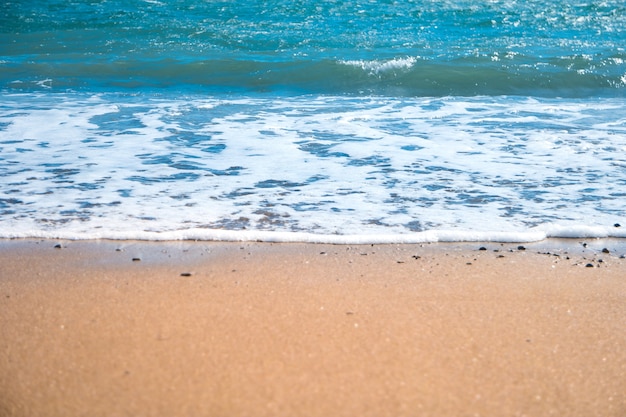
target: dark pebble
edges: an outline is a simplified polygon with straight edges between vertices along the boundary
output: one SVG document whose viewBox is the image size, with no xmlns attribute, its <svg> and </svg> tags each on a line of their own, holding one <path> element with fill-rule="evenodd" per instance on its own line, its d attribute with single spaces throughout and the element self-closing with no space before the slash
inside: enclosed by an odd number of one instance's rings
<svg viewBox="0 0 626 417">
<path fill-rule="evenodd" d="M 523 246 L 521 245 L 516 248 L 521 251 L 523 251 L 527 249 Z"/>
<path fill-rule="evenodd" d="M 132 259 L 133 262 L 137 262 L 141 261 L 141 259 L 137 257 L 133 258 Z"/>
<path fill-rule="evenodd" d="M 483 246 L 479 248 L 479 251 L 486 251 L 487 249 L 487 248 Z"/>
<path fill-rule="evenodd" d="M 607 248 L 603 248 L 602 251 L 602 253 L 606 253 L 606 254 L 610 253 L 609 249 Z"/>
<path fill-rule="evenodd" d="M 622 226 L 620 225 L 622 224 L 616 223 L 615 222 L 614 227 L 618 228 Z"/>
<path fill-rule="evenodd" d="M 180 274 L 180 276 L 185 277 L 191 277 L 192 275 L 192 273 L 188 272 L 184 272 Z"/>
<path fill-rule="evenodd" d="M 64 247 L 60 244 L 57 244 L 53 247 L 57 249 L 61 249 Z"/>
<path fill-rule="evenodd" d="M 586 264 L 587 269 L 588 268 L 590 268 L 594 267 L 594 265 L 590 263 Z"/>
<path fill-rule="evenodd" d="M 417 260 L 422 258 L 420 257 L 422 256 L 415 255 L 413 255 L 412 258 Z"/>
</svg>

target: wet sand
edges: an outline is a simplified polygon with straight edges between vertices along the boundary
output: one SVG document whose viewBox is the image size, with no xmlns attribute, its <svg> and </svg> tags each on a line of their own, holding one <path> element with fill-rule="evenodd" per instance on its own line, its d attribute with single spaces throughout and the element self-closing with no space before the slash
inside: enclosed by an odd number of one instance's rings
<svg viewBox="0 0 626 417">
<path fill-rule="evenodd" d="M 0 242 L 0 416 L 521 416 L 626 416 L 626 262 L 623 241 L 552 241 L 531 245 L 489 243 L 362 246 L 252 243 L 8 240 Z"/>
</svg>

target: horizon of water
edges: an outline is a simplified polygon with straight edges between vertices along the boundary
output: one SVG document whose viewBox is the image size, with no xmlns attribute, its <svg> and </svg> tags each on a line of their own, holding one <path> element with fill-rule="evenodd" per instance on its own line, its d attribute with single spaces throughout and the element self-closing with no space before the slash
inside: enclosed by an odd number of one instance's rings
<svg viewBox="0 0 626 417">
<path fill-rule="evenodd" d="M 56 1 L 7 4 L 0 16 L 0 238 L 35 237 L 171 240 L 178 239 L 296 241 L 340 243 L 388 243 L 480 240 L 526 242 L 553 237 L 626 237 L 626 7 L 616 0 L 567 3 L 552 1 L 268 1 Z"/>
</svg>

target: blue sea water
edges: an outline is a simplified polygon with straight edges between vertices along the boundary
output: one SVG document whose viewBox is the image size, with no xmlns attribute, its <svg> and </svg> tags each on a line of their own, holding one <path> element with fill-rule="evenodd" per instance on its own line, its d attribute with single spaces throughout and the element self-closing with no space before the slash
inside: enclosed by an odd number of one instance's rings
<svg viewBox="0 0 626 417">
<path fill-rule="evenodd" d="M 155 239 L 246 239 L 335 242 L 404 242 L 480 240 L 529 241 L 552 237 L 626 237 L 626 5 L 622 1 L 488 0 L 329 1 L 71 0 L 41 1 L 5 1 L 0 9 L 0 237 L 124 238 Z"/>
</svg>

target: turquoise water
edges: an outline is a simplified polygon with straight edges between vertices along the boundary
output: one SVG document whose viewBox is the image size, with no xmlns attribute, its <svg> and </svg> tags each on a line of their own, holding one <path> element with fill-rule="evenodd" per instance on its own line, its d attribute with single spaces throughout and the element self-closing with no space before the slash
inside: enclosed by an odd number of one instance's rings
<svg viewBox="0 0 626 417">
<path fill-rule="evenodd" d="M 536 240 L 548 236 L 622 236 L 626 219 L 626 7 L 621 1 L 243 1 L 101 1 L 5 2 L 0 12 L 0 179 L 0 236 L 27 236 L 179 238 L 272 238 L 278 240 L 402 241 L 459 240 Z"/>
<path fill-rule="evenodd" d="M 283 94 L 371 94 L 417 96 L 476 95 L 511 95 L 559 97 L 624 96 L 626 46 L 626 5 L 620 1 L 565 2 L 561 1 L 264 1 L 107 1 L 53 1 L 9 2 L 0 15 L 2 55 L 2 88 L 21 91 L 49 87 L 57 91 L 125 91 L 142 92 L 162 89 L 177 93 L 277 92 Z"/>
</svg>

